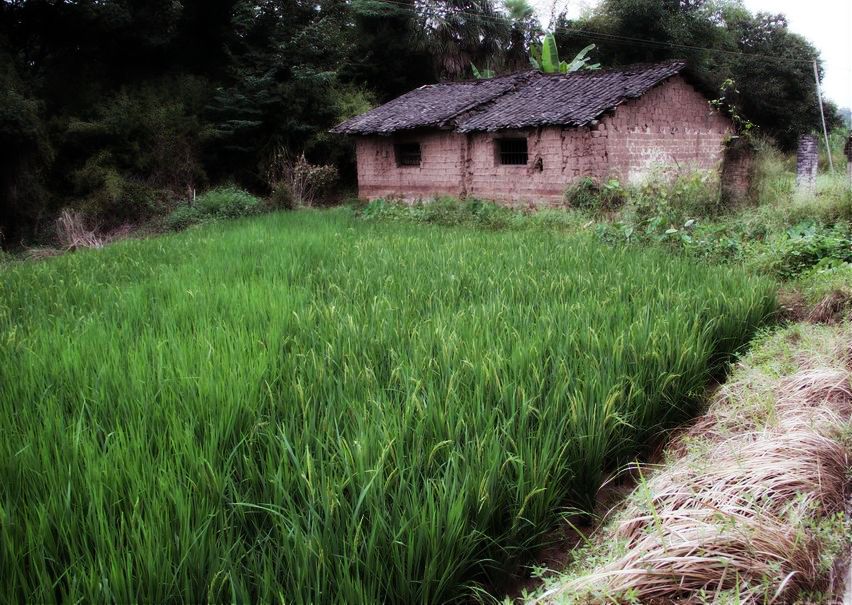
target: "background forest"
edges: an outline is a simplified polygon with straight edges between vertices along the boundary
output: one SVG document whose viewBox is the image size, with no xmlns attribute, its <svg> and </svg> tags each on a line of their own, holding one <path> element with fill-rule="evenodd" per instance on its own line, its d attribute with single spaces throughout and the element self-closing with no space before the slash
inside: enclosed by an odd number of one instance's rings
<svg viewBox="0 0 852 605">
<path fill-rule="evenodd" d="M 678 57 L 689 59 L 694 79 L 713 93 L 729 78 L 737 84 L 726 99 L 784 151 L 794 148 L 798 135 L 819 128 L 819 112 L 811 63 L 820 54 L 807 40 L 789 31 L 783 15 L 752 14 L 734 0 L 603 0 L 594 12 L 576 21 L 556 13 L 546 25 L 523 0 L 52 0 L 2 0 L 0 7 L 0 230 L 5 248 L 42 238 L 62 208 L 75 208 L 103 229 L 162 216 L 197 190 L 228 182 L 262 195 L 270 193 L 270 166 L 284 154 L 305 155 L 309 162 L 336 165 L 343 185 L 354 182 L 354 159 L 349 141 L 326 132 L 336 123 L 425 83 L 472 77 L 472 65 L 501 73 L 528 68 L 529 47 L 547 28 L 554 32 L 562 55 L 568 57 L 593 42 L 592 59 L 605 67 Z M 840 121 L 836 107 L 828 106 L 828 120 Z"/>
</svg>

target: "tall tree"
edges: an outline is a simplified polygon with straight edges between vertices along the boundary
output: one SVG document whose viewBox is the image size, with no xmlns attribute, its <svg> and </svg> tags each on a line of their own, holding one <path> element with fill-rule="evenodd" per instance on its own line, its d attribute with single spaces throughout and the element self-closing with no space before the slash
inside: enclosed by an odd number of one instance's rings
<svg viewBox="0 0 852 605">
<path fill-rule="evenodd" d="M 341 76 L 344 80 L 365 85 L 376 94 L 381 103 L 422 85 L 436 81 L 431 56 L 427 53 L 420 34 L 418 17 L 414 0 L 401 0 L 392 4 L 381 0 L 352 0 L 354 23 L 353 46 L 347 62 L 341 70 Z"/>
<path fill-rule="evenodd" d="M 534 9 L 527 0 L 505 0 L 505 5 L 510 23 L 509 40 L 508 46 L 505 51 L 504 65 L 508 72 L 526 68 L 528 64 L 529 49 L 543 33 L 541 26 Z"/>
<path fill-rule="evenodd" d="M 469 73 L 471 63 L 481 66 L 491 66 L 501 55 L 509 36 L 510 24 L 508 18 L 499 10 L 493 0 L 416 0 L 423 46 L 433 58 L 436 74 L 443 79 L 459 79 Z"/>
<path fill-rule="evenodd" d="M 734 0 L 604 0 L 591 16 L 572 22 L 561 16 L 557 28 L 557 41 L 561 50 L 575 51 L 593 40 L 598 46 L 596 57 L 603 65 L 610 66 L 677 58 L 689 60 L 691 79 L 712 95 L 726 79 L 733 79 L 739 91 L 740 112 L 786 149 L 794 148 L 798 135 L 819 128 L 819 113 L 811 61 L 820 59 L 817 49 L 801 37 L 788 31 L 784 16 L 761 13 L 754 15 Z"/>
</svg>

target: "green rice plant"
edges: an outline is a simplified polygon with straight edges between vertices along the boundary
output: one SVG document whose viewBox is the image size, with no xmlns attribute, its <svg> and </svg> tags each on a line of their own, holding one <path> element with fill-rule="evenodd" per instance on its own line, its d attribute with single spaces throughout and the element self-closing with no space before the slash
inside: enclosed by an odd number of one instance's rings
<svg viewBox="0 0 852 605">
<path fill-rule="evenodd" d="M 567 507 L 589 507 L 606 471 L 634 456 L 660 431 L 692 414 L 709 378 L 775 310 L 774 293 L 769 282 L 723 268 L 697 266 L 659 251 L 640 251 L 549 231 L 496 231 L 363 221 L 343 210 L 278 213 L 234 223 L 212 222 L 187 232 L 0 268 L 0 592 L 12 602 L 92 601 L 137 602 L 214 601 L 313 603 L 438 603 L 463 599 L 496 582 L 543 541 Z"/>
</svg>

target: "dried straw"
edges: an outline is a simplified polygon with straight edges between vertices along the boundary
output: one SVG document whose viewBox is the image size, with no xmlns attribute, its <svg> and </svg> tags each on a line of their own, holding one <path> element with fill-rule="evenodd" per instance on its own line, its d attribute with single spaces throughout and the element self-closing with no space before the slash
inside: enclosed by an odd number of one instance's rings
<svg viewBox="0 0 852 605">
<path fill-rule="evenodd" d="M 62 248 L 68 250 L 75 250 L 81 248 L 101 248 L 106 242 L 92 231 L 86 229 L 84 219 L 80 213 L 67 209 L 61 212 L 59 217 L 56 222 L 56 234 L 59 242 Z"/>
<path fill-rule="evenodd" d="M 850 456 L 840 436 L 852 416 L 852 392 L 848 367 L 813 367 L 811 360 L 801 359 L 801 370 L 775 384 L 772 405 L 744 394 L 756 385 L 736 382 L 723 390 L 709 411 L 672 449 L 677 459 L 640 483 L 633 497 L 602 538 L 622 548 L 612 560 L 543 594 L 542 601 L 606 603 L 636 600 L 643 603 L 712 602 L 734 595 L 739 603 L 791 602 L 803 591 L 825 589 L 825 574 L 820 565 L 821 546 L 807 520 L 843 511 Z M 759 386 L 771 389 L 769 381 Z"/>
</svg>

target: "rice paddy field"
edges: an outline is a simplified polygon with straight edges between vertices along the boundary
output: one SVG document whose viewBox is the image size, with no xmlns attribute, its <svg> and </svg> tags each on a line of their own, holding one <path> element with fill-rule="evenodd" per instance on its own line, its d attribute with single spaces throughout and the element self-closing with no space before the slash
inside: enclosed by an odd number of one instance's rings
<svg viewBox="0 0 852 605">
<path fill-rule="evenodd" d="M 589 238 L 544 232 L 501 232 L 364 222 L 338 211 L 279 214 L 194 229 L 184 234 L 118 243 L 101 250 L 0 267 L 0 593 L 7 602 L 133 602 L 440 603 L 465 600 L 495 586 L 544 539 L 568 507 L 588 508 L 605 472 L 635 455 L 661 430 L 691 415 L 711 375 L 742 346 L 776 307 L 772 285 L 729 269 L 697 266 L 659 252 L 607 247 Z"/>
</svg>

